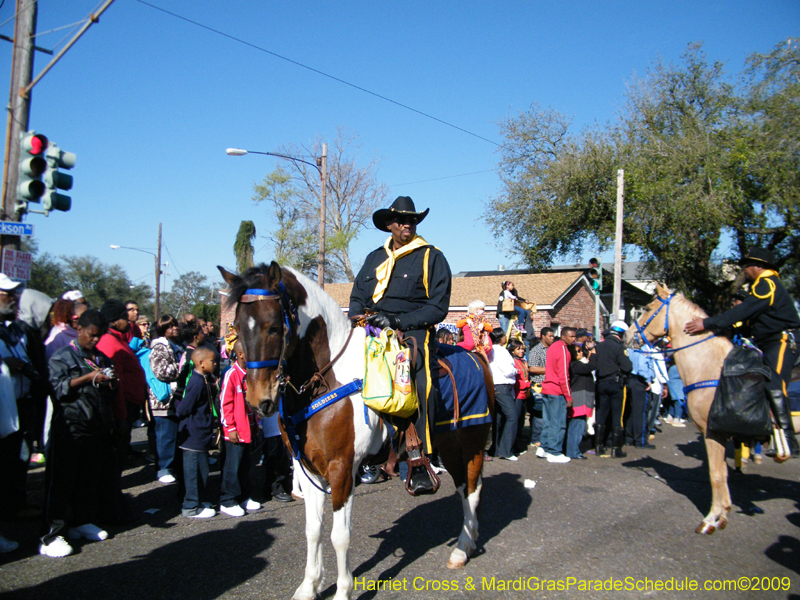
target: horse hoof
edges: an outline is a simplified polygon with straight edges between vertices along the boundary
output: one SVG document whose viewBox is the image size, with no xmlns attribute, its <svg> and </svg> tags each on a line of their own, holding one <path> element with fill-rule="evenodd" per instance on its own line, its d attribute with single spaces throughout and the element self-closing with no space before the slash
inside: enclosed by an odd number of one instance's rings
<svg viewBox="0 0 800 600">
<path fill-rule="evenodd" d="M 703 522 L 695 529 L 695 533 L 707 535 L 712 535 L 716 530 L 716 526 Z"/>
<path fill-rule="evenodd" d="M 447 568 L 455 570 L 455 569 L 459 569 L 463 568 L 466 564 L 467 560 L 465 559 L 460 559 L 456 560 L 452 559 L 448 559 Z"/>
<path fill-rule="evenodd" d="M 717 528 L 720 530 L 724 530 L 726 527 L 728 522 L 727 519 L 721 519 L 717 524 Z"/>
</svg>

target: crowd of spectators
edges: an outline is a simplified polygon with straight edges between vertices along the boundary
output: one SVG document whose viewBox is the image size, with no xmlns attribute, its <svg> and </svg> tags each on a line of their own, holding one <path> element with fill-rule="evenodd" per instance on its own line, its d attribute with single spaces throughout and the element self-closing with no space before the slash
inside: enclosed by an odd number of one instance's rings
<svg viewBox="0 0 800 600">
<path fill-rule="evenodd" d="M 468 316 L 457 323 L 457 345 L 484 356 L 489 364 L 494 382 L 496 413 L 491 444 L 485 460 L 501 459 L 515 461 L 532 446 L 537 456 L 553 463 L 567 463 L 573 460 L 586 460 L 588 454 L 604 457 L 624 457 L 624 444 L 640 448 L 653 448 L 652 439 L 663 424 L 685 428 L 686 411 L 683 387 L 676 369 L 660 346 L 638 345 L 635 341 L 626 349 L 623 340 L 628 326 L 619 320 L 603 333 L 603 339 L 599 344 L 588 330 L 567 326 L 541 328 L 538 338 L 534 337 L 531 319 L 525 310 L 511 311 L 510 299 L 518 305 L 523 302 L 512 282 L 506 281 L 498 301 L 498 319 L 502 327 L 492 328 L 488 323 L 483 302 L 477 299 L 468 305 Z"/>
<path fill-rule="evenodd" d="M 179 319 L 163 314 L 155 323 L 140 313 L 137 302 L 108 299 L 99 309 L 88 306 L 80 290 L 68 291 L 54 301 L 0 274 L 0 390 L 4 399 L 0 449 L 0 516 L 42 520 L 39 554 L 50 557 L 64 557 L 74 552 L 69 540 L 103 541 L 108 538 L 107 526 L 125 526 L 140 520 L 123 491 L 122 473 L 126 467 L 151 463 L 154 478 L 162 485 L 174 485 L 185 518 L 211 518 L 220 510 L 235 518 L 261 509 L 262 504 L 251 497 L 251 453 L 265 470 L 263 499 L 289 502 L 303 493 L 292 489 L 291 462 L 280 438 L 276 416 L 259 424 L 246 403 L 245 360 L 243 349 L 232 334 L 220 341 L 212 323 L 187 313 Z M 28 502 L 28 467 L 45 463 L 44 500 L 40 507 Z M 209 465 L 218 461 L 222 473 L 220 497 L 211 497 L 208 484 Z M 147 426 L 147 450 L 136 450 L 131 444 L 133 427 Z M 0 554 L 16 550 L 19 543 L 0 535 Z"/>
</svg>

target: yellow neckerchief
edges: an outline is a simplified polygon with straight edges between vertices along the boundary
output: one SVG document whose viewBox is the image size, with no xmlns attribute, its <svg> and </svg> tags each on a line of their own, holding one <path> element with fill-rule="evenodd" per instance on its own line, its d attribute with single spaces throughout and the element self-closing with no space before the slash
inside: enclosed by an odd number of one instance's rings
<svg viewBox="0 0 800 600">
<path fill-rule="evenodd" d="M 384 245 L 388 258 L 376 268 L 376 276 L 378 280 L 372 298 L 374 303 L 377 303 L 383 296 L 388 286 L 389 282 L 395 263 L 396 259 L 401 257 L 417 249 L 429 245 L 422 237 L 417 235 L 412 241 L 395 251 L 390 250 L 390 246 L 393 242 L 391 236 Z"/>
<path fill-rule="evenodd" d="M 769 305 L 772 306 L 774 300 L 774 296 L 776 285 L 771 279 L 765 279 L 765 280 L 769 288 L 769 293 L 760 296 L 756 291 L 757 286 L 762 278 L 774 276 L 779 278 L 779 274 L 773 270 L 764 270 L 759 275 L 751 287 L 751 294 L 759 299 L 764 299 L 769 298 Z"/>
</svg>

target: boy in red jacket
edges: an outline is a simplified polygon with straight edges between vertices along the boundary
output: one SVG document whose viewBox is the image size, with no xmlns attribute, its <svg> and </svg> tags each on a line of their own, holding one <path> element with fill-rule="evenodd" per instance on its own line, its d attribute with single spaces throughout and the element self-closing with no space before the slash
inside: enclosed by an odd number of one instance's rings
<svg viewBox="0 0 800 600">
<path fill-rule="evenodd" d="M 572 396 L 569 380 L 569 365 L 571 361 L 571 356 L 568 350 L 568 346 L 574 344 L 576 335 L 576 328 L 563 326 L 560 339 L 549 346 L 546 353 L 545 379 L 542 385 L 543 403 L 543 418 L 544 422 L 541 437 L 542 447 L 548 462 L 559 463 L 567 463 L 571 459 L 562 453 L 563 444 L 566 428 L 567 408 L 572 406 Z"/>
<path fill-rule="evenodd" d="M 235 362 L 225 374 L 220 395 L 221 409 L 221 421 L 226 453 L 222 476 L 220 504 L 220 511 L 235 517 L 245 516 L 246 511 L 258 511 L 262 506 L 250 498 L 250 481 L 249 476 L 250 462 L 251 429 L 254 422 L 254 417 L 246 400 L 246 363 L 243 347 L 240 341 L 236 341 L 234 345 Z"/>
</svg>

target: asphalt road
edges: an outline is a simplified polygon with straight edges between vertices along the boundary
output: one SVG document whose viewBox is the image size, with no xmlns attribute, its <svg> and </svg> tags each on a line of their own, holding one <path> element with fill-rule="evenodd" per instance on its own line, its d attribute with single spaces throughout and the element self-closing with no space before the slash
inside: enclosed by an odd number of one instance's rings
<svg viewBox="0 0 800 600">
<path fill-rule="evenodd" d="M 480 516 L 479 552 L 461 572 L 444 567 L 461 524 L 461 504 L 447 475 L 438 495 L 417 500 L 405 494 L 397 479 L 356 488 L 351 563 L 360 582 L 394 579 L 405 585 L 406 591 L 358 589 L 355 598 L 525 598 L 800 598 L 800 459 L 777 465 L 767 458 L 762 465 L 749 464 L 744 475 L 730 474 L 733 507 L 728 528 L 709 537 L 693 533 L 710 506 L 710 489 L 703 445 L 695 428 L 677 429 L 665 424 L 655 450 L 628 449 L 626 460 L 598 459 L 551 465 L 528 452 L 518 462 L 496 461 L 486 464 Z M 76 554 L 60 560 L 37 555 L 38 522 L 1 522 L 0 531 L 21 543 L 20 550 L 0 557 L 0 598 L 137 600 L 168 597 L 188 600 L 290 598 L 301 581 L 305 562 L 304 512 L 302 503 L 267 503 L 262 511 L 238 519 L 222 515 L 203 521 L 181 518 L 174 486 L 155 483 L 153 467 L 141 465 L 126 471 L 124 483 L 142 520 L 127 529 L 110 529 L 110 539 L 99 543 L 76 543 Z M 331 510 L 327 511 L 324 556 L 327 572 L 324 599 L 335 594 L 335 557 L 328 539 Z M 697 591 L 653 590 L 657 580 L 669 585 L 698 585 Z M 31 473 L 34 499 L 41 490 L 42 468 Z M 703 586 L 727 583 L 728 591 L 704 591 Z M 749 587 L 747 591 L 729 591 L 732 582 Z M 523 486 L 526 478 L 536 482 L 532 490 Z M 211 477 L 218 489 L 219 472 Z M 622 590 L 604 590 L 616 583 Z M 774 588 L 758 592 L 754 587 Z"/>
</svg>

